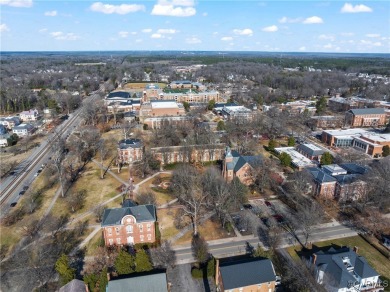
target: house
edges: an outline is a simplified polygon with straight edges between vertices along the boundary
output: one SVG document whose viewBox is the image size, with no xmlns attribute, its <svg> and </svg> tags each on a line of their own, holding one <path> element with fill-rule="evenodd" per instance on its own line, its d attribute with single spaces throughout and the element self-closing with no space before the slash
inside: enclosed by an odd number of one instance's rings
<svg viewBox="0 0 390 292">
<path fill-rule="evenodd" d="M 353 127 L 380 127 L 386 125 L 386 111 L 382 108 L 366 108 L 362 109 L 351 109 L 345 113 L 345 121 L 346 125 Z"/>
<path fill-rule="evenodd" d="M 141 140 L 132 138 L 130 139 L 124 139 L 119 141 L 117 150 L 118 154 L 117 163 L 121 163 L 122 164 L 126 163 L 128 164 L 142 160 L 144 151 L 144 146 Z"/>
<path fill-rule="evenodd" d="M 87 286 L 86 285 L 82 280 L 74 279 L 68 283 L 60 288 L 58 291 L 59 292 L 88 292 Z"/>
<path fill-rule="evenodd" d="M 139 292 L 143 291 L 152 292 L 169 292 L 167 278 L 165 272 L 153 273 L 140 273 L 129 275 L 124 276 L 112 279 L 110 279 L 107 285 L 106 290 L 108 292 Z"/>
<path fill-rule="evenodd" d="M 270 292 L 275 291 L 276 281 L 276 274 L 272 263 L 269 259 L 259 258 L 255 258 L 253 259 L 246 259 L 234 261 L 227 261 L 217 260 L 216 265 L 216 281 L 217 291 L 236 292 L 248 292 L 252 291 L 263 292 Z"/>
<path fill-rule="evenodd" d="M 346 119 L 342 116 L 311 116 L 308 122 L 308 126 L 313 130 L 317 129 L 318 128 L 326 129 L 333 128 L 341 128 L 344 124 L 344 120 Z"/>
<path fill-rule="evenodd" d="M 35 129 L 33 125 L 31 124 L 26 124 L 24 123 L 18 126 L 13 127 L 12 132 L 13 130 L 13 133 L 18 135 L 19 137 L 28 136 L 26 135 L 31 135 L 34 131 Z"/>
<path fill-rule="evenodd" d="M 10 136 L 10 134 L 1 134 L 0 137 L 0 147 L 4 147 L 8 146 L 8 139 Z"/>
<path fill-rule="evenodd" d="M 4 126 L 6 128 L 10 130 L 14 127 L 20 125 L 20 119 L 17 117 L 4 117 L 0 118 L 0 124 Z"/>
<path fill-rule="evenodd" d="M 24 111 L 19 114 L 20 119 L 24 122 L 31 121 L 36 121 L 38 119 L 39 115 L 38 110 L 36 109 L 32 109 L 28 111 Z"/>
<path fill-rule="evenodd" d="M 310 143 L 305 143 L 297 146 L 296 149 L 297 151 L 309 159 L 312 160 L 320 161 L 322 156 L 326 151 L 322 148 Z"/>
<path fill-rule="evenodd" d="M 329 249 L 316 252 L 306 259 L 306 264 L 308 268 L 312 270 L 315 278 L 318 283 L 323 285 L 327 291 L 347 292 L 372 291 L 379 291 L 384 288 L 379 287 L 379 275 L 369 264 L 364 257 L 358 255 L 358 248 L 355 246 L 353 251 L 348 247 L 344 247 L 337 249 L 330 247 Z"/>
<path fill-rule="evenodd" d="M 248 185 L 253 182 L 252 173 L 254 167 L 261 162 L 261 156 L 244 156 L 240 155 L 237 151 L 231 150 L 230 147 L 226 147 L 224 156 L 222 172 L 223 177 L 229 182 L 233 180 L 234 177 L 238 177 L 242 183 Z"/>
<path fill-rule="evenodd" d="M 105 209 L 101 225 L 103 232 L 104 241 L 106 246 L 117 245 L 131 245 L 141 243 L 153 243 L 156 239 L 155 227 L 157 220 L 155 206 L 150 204 L 146 205 L 137 205 L 130 200 L 126 200 L 121 208 L 117 208 Z"/>
</svg>

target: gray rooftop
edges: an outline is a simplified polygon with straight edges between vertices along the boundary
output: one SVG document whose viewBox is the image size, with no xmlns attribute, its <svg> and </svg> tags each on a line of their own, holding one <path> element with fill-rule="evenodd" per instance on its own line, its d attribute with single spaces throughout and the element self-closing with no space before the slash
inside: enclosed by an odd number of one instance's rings
<svg viewBox="0 0 390 292">
<path fill-rule="evenodd" d="M 135 148 L 139 148 L 143 146 L 143 144 L 141 140 L 140 139 L 136 139 L 132 138 L 133 139 L 124 139 L 119 141 L 119 147 L 120 149 Z"/>
<path fill-rule="evenodd" d="M 145 291 L 150 292 L 168 292 L 167 285 L 166 273 L 157 273 L 159 274 L 146 275 L 131 277 L 130 278 L 116 279 L 109 281 L 106 290 L 108 292 L 141 292 Z"/>
<path fill-rule="evenodd" d="M 348 111 L 355 115 L 375 114 L 385 114 L 385 112 L 384 108 L 367 108 L 363 109 L 352 109 Z"/>
<path fill-rule="evenodd" d="M 152 221 L 152 222 L 156 221 L 156 209 L 154 205 L 149 204 L 147 205 L 141 205 L 130 207 L 126 207 L 109 209 L 105 209 L 103 215 L 103 219 L 101 225 L 102 227 L 107 226 L 120 225 L 122 220 L 124 216 L 129 215 L 134 216 L 137 222 L 148 222 Z"/>
<path fill-rule="evenodd" d="M 84 292 L 86 291 L 86 287 L 84 282 L 80 280 L 76 279 L 74 279 L 68 283 L 60 288 L 59 291 L 60 292 Z"/>
<path fill-rule="evenodd" d="M 246 260 L 221 264 L 220 269 L 222 277 L 223 286 L 225 290 L 226 290 L 253 285 L 275 281 L 276 277 L 274 269 L 272 263 L 269 259 L 258 259 L 254 260 Z"/>
<path fill-rule="evenodd" d="M 229 154 L 233 156 L 233 161 L 227 163 L 227 169 L 231 170 L 231 169 L 235 172 L 239 171 L 243 166 L 247 163 L 253 167 L 257 164 L 261 162 L 262 158 L 260 155 L 256 156 L 241 156 L 237 151 L 233 150 Z"/>
<path fill-rule="evenodd" d="M 304 144 L 299 144 L 297 148 L 311 156 L 315 156 L 324 154 L 325 152 L 325 150 L 313 144 L 306 143 Z"/>
<path fill-rule="evenodd" d="M 111 92 L 107 97 L 108 99 L 113 98 L 123 98 L 127 99 L 131 97 L 131 94 L 128 92 L 121 91 L 117 91 L 115 92 Z"/>
<path fill-rule="evenodd" d="M 316 167 L 309 167 L 308 170 L 311 174 L 313 176 L 314 180 L 320 183 L 327 183 L 336 182 L 336 179 L 330 175 L 326 174 L 323 170 Z"/>
</svg>

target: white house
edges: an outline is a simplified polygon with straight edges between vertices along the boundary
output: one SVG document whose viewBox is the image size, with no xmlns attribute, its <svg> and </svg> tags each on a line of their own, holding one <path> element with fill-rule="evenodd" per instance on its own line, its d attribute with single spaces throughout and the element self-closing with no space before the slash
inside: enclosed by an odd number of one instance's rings
<svg viewBox="0 0 390 292">
<path fill-rule="evenodd" d="M 18 117 L 4 117 L 0 118 L 0 124 L 2 124 L 5 128 L 9 129 L 13 129 L 12 128 L 19 125 L 20 123 L 20 121 Z"/>
<path fill-rule="evenodd" d="M 7 140 L 10 136 L 10 134 L 2 134 L 4 135 L 0 135 L 0 147 L 4 147 L 8 146 L 8 140 Z"/>
<path fill-rule="evenodd" d="M 24 123 L 18 126 L 15 126 L 13 129 L 13 133 L 19 135 L 17 136 L 21 137 L 29 135 L 33 133 L 35 129 L 33 125 L 29 124 L 26 124 Z"/>
<path fill-rule="evenodd" d="M 29 121 L 35 121 L 37 120 L 39 115 L 38 110 L 34 109 L 32 109 L 28 111 L 24 111 L 19 114 L 20 119 L 24 122 Z"/>
</svg>

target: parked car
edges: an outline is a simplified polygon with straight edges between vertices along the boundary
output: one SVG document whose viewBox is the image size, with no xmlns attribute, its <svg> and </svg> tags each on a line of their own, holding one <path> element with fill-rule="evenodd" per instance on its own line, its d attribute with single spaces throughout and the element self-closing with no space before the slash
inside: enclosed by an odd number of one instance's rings
<svg viewBox="0 0 390 292">
<path fill-rule="evenodd" d="M 29 186 L 24 186 L 23 189 L 24 191 L 28 190 Z"/>
<path fill-rule="evenodd" d="M 281 224 L 285 223 L 285 220 L 283 216 L 278 214 L 274 215 L 273 216 L 278 223 Z"/>
<path fill-rule="evenodd" d="M 15 207 L 17 203 L 18 202 L 12 202 L 10 205 L 10 207 Z"/>
<path fill-rule="evenodd" d="M 19 195 L 23 195 L 26 191 L 23 190 L 19 192 Z"/>
<path fill-rule="evenodd" d="M 266 201 L 264 202 L 266 206 L 271 207 L 272 207 L 272 204 L 268 201 Z"/>
<path fill-rule="evenodd" d="M 243 207 L 245 209 L 251 209 L 254 207 L 250 204 L 244 204 Z"/>
</svg>

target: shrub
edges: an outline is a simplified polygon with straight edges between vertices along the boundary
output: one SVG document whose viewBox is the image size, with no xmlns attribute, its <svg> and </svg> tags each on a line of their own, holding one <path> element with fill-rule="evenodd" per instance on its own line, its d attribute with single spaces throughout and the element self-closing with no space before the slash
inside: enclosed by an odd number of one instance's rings
<svg viewBox="0 0 390 292">
<path fill-rule="evenodd" d="M 199 279 L 203 278 L 203 269 L 199 269 L 195 267 L 193 267 L 191 271 L 191 274 L 193 278 Z"/>
</svg>

